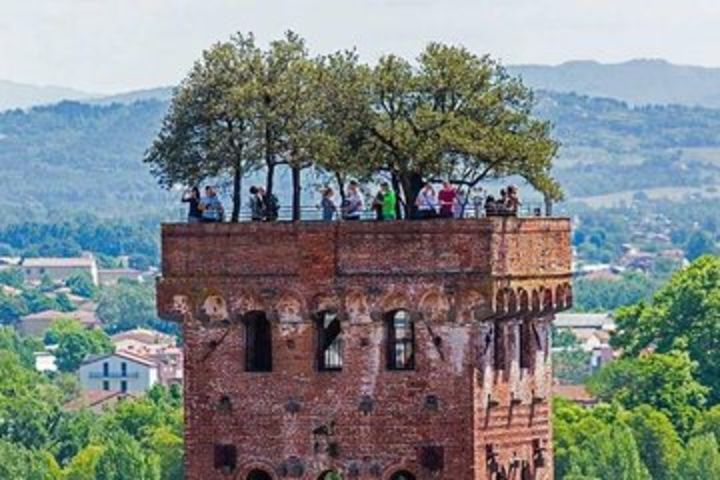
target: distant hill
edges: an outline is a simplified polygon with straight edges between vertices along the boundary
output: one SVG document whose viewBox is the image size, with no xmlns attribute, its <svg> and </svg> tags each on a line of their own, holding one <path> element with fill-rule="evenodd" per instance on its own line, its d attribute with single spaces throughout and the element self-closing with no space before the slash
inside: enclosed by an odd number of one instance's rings
<svg viewBox="0 0 720 480">
<path fill-rule="evenodd" d="M 110 105 L 114 103 L 125 104 L 130 104 L 139 101 L 151 100 L 168 101 L 172 98 L 173 88 L 169 86 L 133 91 L 94 99 L 87 102 L 96 105 Z"/>
<path fill-rule="evenodd" d="M 33 106 L 56 103 L 62 100 L 78 100 L 92 98 L 92 94 L 69 88 L 56 86 L 40 86 L 0 80 L 0 111 L 17 108 L 25 108 Z"/>
<path fill-rule="evenodd" d="M 634 104 L 676 104 L 720 108 L 720 68 L 710 68 L 676 65 L 663 60 L 633 60 L 628 62 L 613 64 L 603 64 L 593 61 L 572 61 L 555 66 L 535 65 L 518 65 L 509 67 L 510 72 L 521 76 L 526 84 L 534 88 L 563 92 L 572 92 L 584 95 L 615 98 Z"/>
<path fill-rule="evenodd" d="M 150 215 L 179 218 L 181 207 L 177 202 L 177 192 L 170 195 L 160 189 L 142 162 L 143 155 L 155 136 L 168 106 L 167 100 L 145 100 L 127 104 L 114 99 L 109 106 L 72 102 L 0 113 L 0 223 L 23 219 L 62 219 L 66 214 L 93 213 L 103 217 L 130 218 Z M 642 189 L 650 194 L 676 197 L 712 188 L 720 192 L 720 109 L 673 106 L 634 107 L 617 100 L 551 92 L 539 91 L 536 114 L 553 122 L 555 135 L 563 143 L 554 169 L 570 199 L 613 195 L 617 198 L 627 198 Z M 280 188 L 287 184 L 286 172 L 280 171 L 278 180 Z"/>
</svg>

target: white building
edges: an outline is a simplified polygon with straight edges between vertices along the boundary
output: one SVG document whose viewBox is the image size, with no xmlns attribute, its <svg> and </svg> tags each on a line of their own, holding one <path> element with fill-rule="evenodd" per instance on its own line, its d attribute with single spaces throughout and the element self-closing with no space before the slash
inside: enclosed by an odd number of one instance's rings
<svg viewBox="0 0 720 480">
<path fill-rule="evenodd" d="M 40 372 L 57 372 L 58 370 L 56 363 L 56 357 L 52 352 L 48 351 L 34 353 L 35 361 L 35 369 Z"/>
<path fill-rule="evenodd" d="M 159 366 L 156 361 L 145 358 L 126 352 L 117 352 L 103 356 L 88 358 L 80 367 L 79 371 L 80 383 L 83 390 L 119 391 L 125 393 L 140 393 L 145 392 L 159 382 Z"/>
<path fill-rule="evenodd" d="M 26 280 L 32 282 L 36 282 L 41 280 L 46 276 L 55 281 L 63 281 L 70 277 L 79 273 L 87 273 L 96 287 L 99 283 L 98 267 L 95 258 L 91 255 L 86 256 L 74 258 L 58 258 L 54 257 L 46 258 L 41 257 L 37 258 L 24 258 L 20 266 L 24 272 Z"/>
</svg>

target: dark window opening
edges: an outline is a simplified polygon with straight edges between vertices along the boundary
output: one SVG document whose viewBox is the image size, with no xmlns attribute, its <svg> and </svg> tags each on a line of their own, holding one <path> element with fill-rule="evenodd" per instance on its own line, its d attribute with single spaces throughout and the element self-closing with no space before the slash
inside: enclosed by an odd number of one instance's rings
<svg viewBox="0 0 720 480">
<path fill-rule="evenodd" d="M 504 327 L 500 322 L 496 322 L 494 328 L 494 359 L 495 369 L 500 370 L 504 370 L 506 362 L 505 355 L 505 342 Z"/>
<path fill-rule="evenodd" d="M 214 466 L 216 470 L 220 470 L 226 472 L 233 472 L 237 466 L 237 449 L 235 445 L 219 444 L 214 445 Z M 256 478 L 250 476 L 247 478 Z"/>
<path fill-rule="evenodd" d="M 264 312 L 253 312 L 248 314 L 245 320 L 246 334 L 246 371 L 257 372 L 268 372 L 272 371 L 272 340 L 271 325 Z"/>
<path fill-rule="evenodd" d="M 108 362 L 104 362 L 103 365 L 103 376 L 107 377 L 108 375 L 109 377 L 109 364 Z"/>
<path fill-rule="evenodd" d="M 109 391 L 110 389 L 110 382 L 108 381 L 103 381 L 103 390 L 105 391 Z"/>
<path fill-rule="evenodd" d="M 409 370 L 414 369 L 415 365 L 414 352 L 414 325 L 409 313 L 405 310 L 397 310 L 389 314 L 387 319 L 388 329 L 387 356 L 388 369 L 393 370 Z"/>
<path fill-rule="evenodd" d="M 533 364 L 534 351 L 533 344 L 533 337 L 532 324 L 530 320 L 524 320 L 520 325 L 520 343 L 519 348 L 520 357 L 519 361 L 521 369 L 532 369 L 534 365 Z"/>
<path fill-rule="evenodd" d="M 121 364 L 121 376 L 126 377 L 127 375 L 127 363 L 123 362 Z"/>
<path fill-rule="evenodd" d="M 319 314 L 317 322 L 318 338 L 318 369 L 322 371 L 335 370 L 342 370 L 343 363 L 342 352 L 343 348 L 342 331 L 340 320 L 335 312 L 327 311 Z"/>
<path fill-rule="evenodd" d="M 121 386 L 120 391 L 124 393 L 127 392 L 128 388 L 128 386 L 127 381 L 123 380 L 122 382 L 121 380 Z"/>
<path fill-rule="evenodd" d="M 262 470 L 256 469 L 250 472 L 247 477 L 247 480 L 272 480 L 272 477 L 266 472 Z"/>
<path fill-rule="evenodd" d="M 405 470 L 394 473 L 390 478 L 390 480 L 415 480 L 416 478 L 413 474 Z"/>
<path fill-rule="evenodd" d="M 420 465 L 424 468 L 434 472 L 436 472 L 444 469 L 444 447 L 440 446 L 426 446 L 420 448 L 418 454 Z"/>
</svg>

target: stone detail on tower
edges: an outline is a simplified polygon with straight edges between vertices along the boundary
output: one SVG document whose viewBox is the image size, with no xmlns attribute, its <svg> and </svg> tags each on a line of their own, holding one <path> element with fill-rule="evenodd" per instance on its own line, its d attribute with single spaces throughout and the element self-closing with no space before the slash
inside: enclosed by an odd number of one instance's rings
<svg viewBox="0 0 720 480">
<path fill-rule="evenodd" d="M 158 282 L 158 308 L 162 317 L 182 323 L 185 349 L 186 478 L 194 480 L 233 479 L 320 479 L 335 471 L 350 479 L 450 479 L 457 480 L 552 479 L 550 326 L 555 312 L 572 306 L 570 228 L 568 219 L 528 218 L 490 218 L 453 221 L 169 225 L 163 225 L 163 276 Z"/>
</svg>

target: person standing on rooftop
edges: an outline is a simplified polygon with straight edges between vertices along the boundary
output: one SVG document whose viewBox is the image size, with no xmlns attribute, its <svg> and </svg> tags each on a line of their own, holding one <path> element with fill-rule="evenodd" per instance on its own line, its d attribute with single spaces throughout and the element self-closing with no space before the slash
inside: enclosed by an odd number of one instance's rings
<svg viewBox="0 0 720 480">
<path fill-rule="evenodd" d="M 323 221 L 330 222 L 334 220 L 337 211 L 337 207 L 333 199 L 334 195 L 333 188 L 327 187 L 323 192 L 323 194 L 320 206 L 322 211 L 322 217 Z"/>
<path fill-rule="evenodd" d="M 224 214 L 224 208 L 213 187 L 208 185 L 205 189 L 205 197 L 200 201 L 200 206 L 202 213 L 202 221 L 211 223 L 216 222 L 222 222 Z"/>
<path fill-rule="evenodd" d="M 382 220 L 395 220 L 397 211 L 397 198 L 396 194 L 389 186 L 388 182 L 383 182 L 380 187 L 383 195 L 382 208 Z"/>
<path fill-rule="evenodd" d="M 448 181 L 444 181 L 442 189 L 438 192 L 438 197 L 440 205 L 440 216 L 444 218 L 453 218 L 453 213 L 455 205 L 457 201 L 457 193 L 452 184 Z"/>
<path fill-rule="evenodd" d="M 364 206 L 364 202 L 357 181 L 352 180 L 349 184 L 345 201 L 343 205 L 342 212 L 344 220 L 360 220 Z"/>
<path fill-rule="evenodd" d="M 197 186 L 195 186 L 185 192 L 181 200 L 184 203 L 189 203 L 189 208 L 187 218 L 188 223 L 200 223 L 202 220 L 202 213 L 200 209 L 200 192 Z"/>
</svg>

